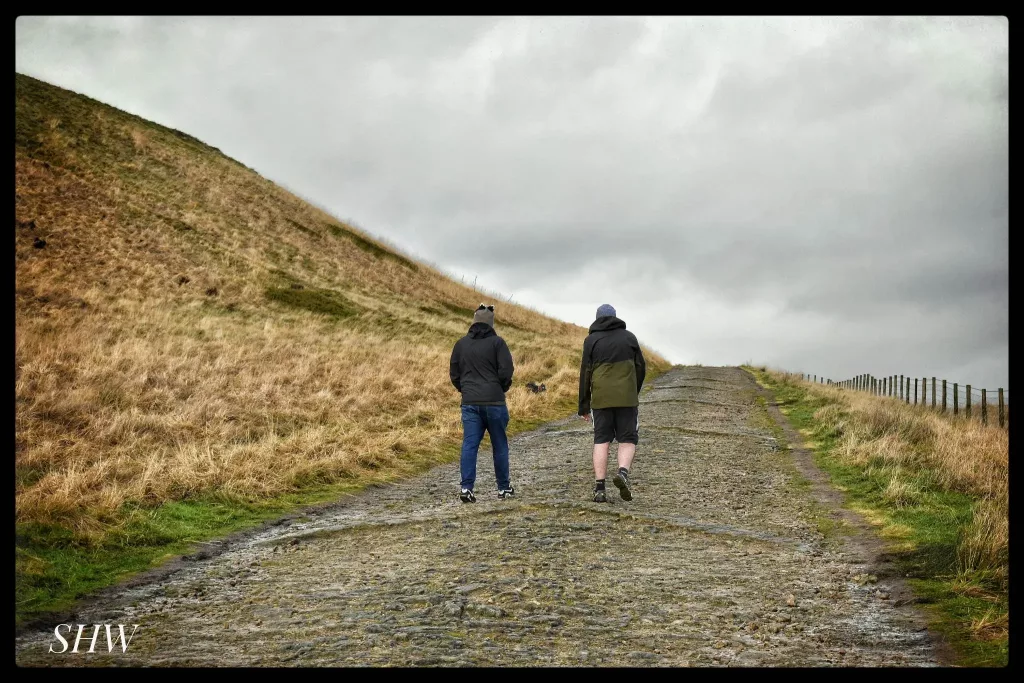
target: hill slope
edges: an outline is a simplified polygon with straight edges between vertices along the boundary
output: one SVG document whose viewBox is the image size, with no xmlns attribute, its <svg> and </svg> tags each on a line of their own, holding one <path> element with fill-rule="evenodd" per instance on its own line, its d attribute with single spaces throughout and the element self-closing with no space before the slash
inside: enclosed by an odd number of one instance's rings
<svg viewBox="0 0 1024 683">
<path fill-rule="evenodd" d="M 202 496 L 250 501 L 443 457 L 459 439 L 458 397 L 446 377 L 450 348 L 471 322 L 471 310 L 482 300 L 493 300 L 384 245 L 300 199 L 200 141 L 71 92 L 17 74 L 16 78 L 16 510 L 20 528 L 60 528 L 70 543 L 96 543 L 122 523 L 129 511 Z M 498 302 L 496 327 L 507 340 L 517 363 L 516 382 L 507 399 L 517 425 L 565 415 L 575 397 L 580 348 L 586 330 L 516 305 Z M 532 394 L 522 386 L 529 380 L 547 383 L 548 393 Z M 648 351 L 655 373 L 668 364 Z"/>
</svg>

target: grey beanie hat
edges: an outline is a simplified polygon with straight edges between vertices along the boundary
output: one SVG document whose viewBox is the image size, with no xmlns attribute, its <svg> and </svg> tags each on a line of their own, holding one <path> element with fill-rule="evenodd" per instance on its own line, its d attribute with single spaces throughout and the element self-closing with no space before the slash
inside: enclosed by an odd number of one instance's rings
<svg viewBox="0 0 1024 683">
<path fill-rule="evenodd" d="M 596 316 L 598 318 L 609 316 L 615 316 L 616 312 L 614 308 L 609 304 L 603 304 L 597 309 Z"/>
<path fill-rule="evenodd" d="M 481 303 L 477 310 L 475 311 L 473 321 L 476 323 L 482 322 L 487 324 L 493 328 L 494 322 L 494 306 Z"/>
</svg>

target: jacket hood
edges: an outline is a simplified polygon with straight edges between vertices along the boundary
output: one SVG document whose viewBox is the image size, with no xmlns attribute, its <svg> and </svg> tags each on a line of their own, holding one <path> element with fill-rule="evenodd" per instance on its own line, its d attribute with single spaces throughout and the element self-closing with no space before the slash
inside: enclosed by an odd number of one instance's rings
<svg viewBox="0 0 1024 683">
<path fill-rule="evenodd" d="M 472 324 L 468 331 L 468 335 L 470 338 L 477 339 L 485 338 L 496 334 L 494 328 L 486 323 L 481 322 L 477 322 Z"/>
<path fill-rule="evenodd" d="M 615 316 L 604 316 L 599 318 L 590 326 L 589 331 L 591 333 L 601 331 L 608 331 L 616 329 L 626 329 L 626 325 L 625 322 Z"/>
</svg>

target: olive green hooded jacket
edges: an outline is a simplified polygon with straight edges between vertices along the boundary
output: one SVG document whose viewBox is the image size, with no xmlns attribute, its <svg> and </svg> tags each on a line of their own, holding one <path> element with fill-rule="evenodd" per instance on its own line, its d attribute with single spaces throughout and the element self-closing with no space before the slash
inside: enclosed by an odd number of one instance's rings
<svg viewBox="0 0 1024 683">
<path fill-rule="evenodd" d="M 580 374 L 578 415 L 587 415 L 594 409 L 621 407 L 635 407 L 639 405 L 638 396 L 645 378 L 646 364 L 638 341 L 634 334 L 628 331 L 624 322 L 614 316 L 602 316 L 589 327 L 589 334 L 584 343 Z"/>
</svg>

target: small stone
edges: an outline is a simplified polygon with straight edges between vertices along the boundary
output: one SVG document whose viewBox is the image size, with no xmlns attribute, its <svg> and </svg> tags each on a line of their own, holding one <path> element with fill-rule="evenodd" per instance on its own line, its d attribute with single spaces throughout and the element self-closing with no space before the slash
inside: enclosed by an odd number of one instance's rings
<svg viewBox="0 0 1024 683">
<path fill-rule="evenodd" d="M 470 604 L 465 607 L 466 612 L 480 616 L 501 617 L 504 613 L 502 609 L 493 606 L 478 604 Z"/>
<path fill-rule="evenodd" d="M 451 601 L 446 603 L 442 607 L 442 611 L 445 615 L 457 617 L 461 617 L 463 609 L 463 605 L 458 602 Z"/>
</svg>

